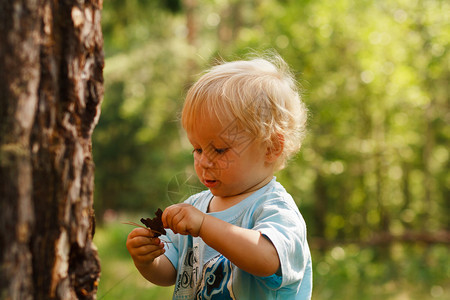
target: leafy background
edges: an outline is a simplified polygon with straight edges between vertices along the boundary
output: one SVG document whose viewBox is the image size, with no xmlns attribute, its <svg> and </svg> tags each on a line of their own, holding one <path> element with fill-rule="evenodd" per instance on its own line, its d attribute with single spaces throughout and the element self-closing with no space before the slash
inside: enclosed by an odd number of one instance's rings
<svg viewBox="0 0 450 300">
<path fill-rule="evenodd" d="M 143 216 L 151 216 L 157 207 L 165 208 L 199 189 L 192 167 L 191 149 L 179 124 L 179 114 L 185 92 L 202 71 L 220 58 L 227 60 L 243 58 L 252 53 L 278 52 L 293 69 L 310 113 L 308 137 L 301 151 L 277 177 L 292 194 L 307 222 L 309 239 L 314 261 L 314 299 L 445 299 L 450 293 L 449 245 L 450 241 L 449 146 L 450 135 L 448 102 L 450 75 L 449 56 L 450 26 L 450 2 L 437 0 L 322 0 L 318 1 L 302 0 L 110 0 L 103 3 L 103 30 L 105 42 L 105 94 L 100 121 L 94 133 L 93 150 L 96 167 L 96 186 L 95 205 L 98 227 L 95 239 L 101 257 L 103 269 L 98 299 L 169 299 L 172 289 L 155 287 L 139 277 L 125 248 L 126 237 L 131 228 L 120 221 L 136 221 Z"/>
</svg>

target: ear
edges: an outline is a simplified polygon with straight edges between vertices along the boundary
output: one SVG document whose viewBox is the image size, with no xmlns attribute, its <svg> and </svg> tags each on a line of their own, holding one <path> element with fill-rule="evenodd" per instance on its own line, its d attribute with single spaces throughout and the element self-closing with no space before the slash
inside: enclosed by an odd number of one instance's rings
<svg viewBox="0 0 450 300">
<path fill-rule="evenodd" d="M 282 153 L 284 149 L 284 136 L 281 134 L 275 134 L 274 136 L 273 134 L 271 141 L 271 145 L 267 147 L 266 158 L 266 162 L 271 163 L 275 162 Z"/>
</svg>

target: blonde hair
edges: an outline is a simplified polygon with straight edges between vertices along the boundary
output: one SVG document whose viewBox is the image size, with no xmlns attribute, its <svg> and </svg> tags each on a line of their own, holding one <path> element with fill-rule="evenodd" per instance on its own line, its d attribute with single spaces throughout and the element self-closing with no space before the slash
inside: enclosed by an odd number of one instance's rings
<svg viewBox="0 0 450 300">
<path fill-rule="evenodd" d="M 258 58 L 250 60 L 242 60 L 222 63 L 211 68 L 190 88 L 187 94 L 182 112 L 182 125 L 186 131 L 195 130 L 195 120 L 207 115 L 216 117 L 224 127 L 236 121 L 236 125 L 247 133 L 253 138 L 265 142 L 271 147 L 281 139 L 283 146 L 283 150 L 276 163 L 276 170 L 282 169 L 289 158 L 293 156 L 300 149 L 305 133 L 307 114 L 307 109 L 302 101 L 293 76 L 284 60 L 279 55 L 274 55 L 270 58 Z"/>
</svg>

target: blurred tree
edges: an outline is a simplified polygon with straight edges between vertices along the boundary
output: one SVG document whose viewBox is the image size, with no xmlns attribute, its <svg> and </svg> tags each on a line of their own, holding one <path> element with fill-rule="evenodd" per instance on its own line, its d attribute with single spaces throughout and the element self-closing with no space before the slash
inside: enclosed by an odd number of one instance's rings
<svg viewBox="0 0 450 300">
<path fill-rule="evenodd" d="M 11 1 L 1 1 L 0 8 L 0 96 L 0 293 L 2 299 L 95 299 L 100 269 L 97 253 L 92 241 L 94 227 L 93 204 L 93 194 L 94 166 L 91 153 L 91 134 L 99 116 L 99 107 L 103 94 L 103 42 L 100 24 L 101 1 L 47 1 Z"/>
</svg>

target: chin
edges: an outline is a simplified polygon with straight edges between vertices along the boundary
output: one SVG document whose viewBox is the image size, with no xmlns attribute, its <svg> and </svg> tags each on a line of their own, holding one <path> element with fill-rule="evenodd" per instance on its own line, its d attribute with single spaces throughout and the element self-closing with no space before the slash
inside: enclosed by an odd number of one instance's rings
<svg viewBox="0 0 450 300">
<path fill-rule="evenodd" d="M 218 197 L 227 197 L 232 196 L 227 193 L 221 192 L 214 189 L 209 189 L 210 191 L 213 195 L 213 196 Z"/>
</svg>

